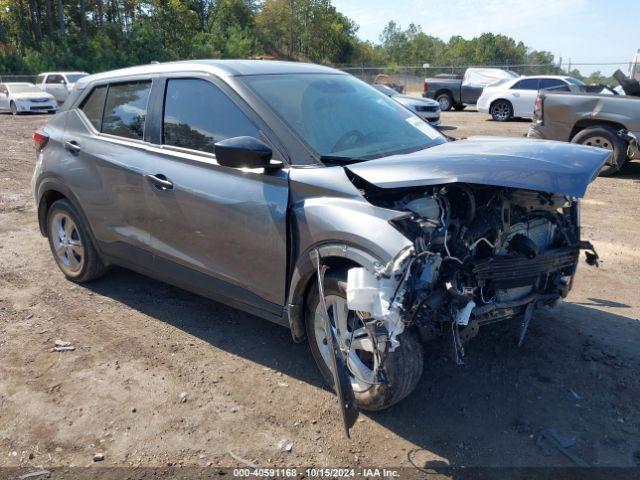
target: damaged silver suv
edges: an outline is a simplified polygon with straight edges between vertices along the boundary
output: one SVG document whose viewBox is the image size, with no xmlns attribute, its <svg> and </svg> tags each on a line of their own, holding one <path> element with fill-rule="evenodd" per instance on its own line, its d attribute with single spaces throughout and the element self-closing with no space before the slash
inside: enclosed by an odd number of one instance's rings
<svg viewBox="0 0 640 480">
<path fill-rule="evenodd" d="M 330 385 L 344 386 L 358 408 L 379 411 L 397 402 L 414 390 L 423 369 L 422 339 L 436 335 L 451 343 L 454 359 L 461 361 L 463 346 L 484 324 L 519 317 L 527 322 L 536 307 L 554 304 L 569 292 L 581 249 L 591 247 L 580 239 L 578 201 L 605 161 L 608 153 L 584 146 L 529 140 L 478 138 L 452 142 L 399 103 L 349 75 L 317 65 L 264 61 L 193 61 L 143 66 L 81 78 L 60 112 L 35 135 L 37 162 L 33 182 L 41 233 L 47 237 L 55 260 L 67 279 L 85 283 L 103 274 L 109 265 L 120 265 L 217 300 L 290 328 L 295 342 L 307 339 L 320 369 Z M 586 258 L 595 264 L 594 252 Z"/>
</svg>

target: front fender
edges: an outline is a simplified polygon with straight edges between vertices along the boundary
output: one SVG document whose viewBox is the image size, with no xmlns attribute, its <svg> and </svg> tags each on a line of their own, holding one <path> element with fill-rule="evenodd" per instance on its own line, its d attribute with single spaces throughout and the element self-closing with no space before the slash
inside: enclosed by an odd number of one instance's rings
<svg viewBox="0 0 640 480">
<path fill-rule="evenodd" d="M 399 252 L 413 244 L 388 222 L 404 213 L 373 206 L 364 200 L 349 198 L 320 198 L 304 199 L 291 207 L 292 241 L 292 254 L 294 259 L 289 291 L 287 308 L 292 335 L 295 341 L 304 340 L 304 305 L 307 289 L 312 281 L 315 270 L 311 254 L 316 248 L 323 259 L 342 260 L 343 264 L 351 265 L 356 264 L 371 270 L 378 269 L 394 259 Z"/>
</svg>

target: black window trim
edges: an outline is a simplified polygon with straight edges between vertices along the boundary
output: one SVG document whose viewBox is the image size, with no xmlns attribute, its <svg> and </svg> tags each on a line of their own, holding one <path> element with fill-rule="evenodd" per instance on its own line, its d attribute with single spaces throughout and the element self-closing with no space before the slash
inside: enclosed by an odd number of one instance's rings
<svg viewBox="0 0 640 480">
<path fill-rule="evenodd" d="M 519 90 L 536 90 L 540 89 L 541 80 L 543 80 L 539 77 L 533 77 L 535 78 L 530 78 L 522 79 L 518 80 L 510 89 Z M 517 85 L 522 82 L 528 80 L 536 80 L 537 82 L 537 88 L 535 89 L 526 89 L 518 88 Z"/>
<path fill-rule="evenodd" d="M 158 82 L 160 75 L 156 74 L 138 75 L 105 79 L 94 82 L 84 87 L 83 92 L 77 99 L 73 108 L 80 114 L 82 120 L 94 135 L 108 139 L 116 139 L 125 142 L 132 142 L 139 145 L 154 145 L 148 139 L 147 131 L 150 127 L 149 125 L 151 121 L 149 113 L 155 84 Z M 149 96 L 147 100 L 147 109 L 145 119 L 144 135 L 143 139 L 137 139 L 110 134 L 102 132 L 102 125 L 105 111 L 106 102 L 110 85 L 133 83 L 138 82 L 149 82 L 151 83 Z M 96 88 L 102 86 L 106 86 L 107 90 L 104 101 L 101 119 L 100 130 L 97 130 L 84 113 L 81 108 L 86 100 Z"/>
<path fill-rule="evenodd" d="M 158 83 L 158 90 L 156 94 L 157 109 L 155 125 L 158 129 L 155 133 L 157 137 L 152 144 L 164 151 L 190 155 L 197 157 L 203 157 L 202 161 L 211 165 L 220 166 L 217 162 L 215 154 L 209 152 L 171 145 L 164 144 L 164 115 L 167 91 L 169 80 L 202 80 L 210 83 L 217 88 L 242 112 L 258 131 L 259 139 L 267 144 L 273 150 L 273 159 L 281 161 L 285 164 L 285 168 L 290 167 L 287 157 L 280 150 L 272 139 L 274 135 L 254 110 L 243 100 L 241 96 L 216 76 L 207 72 L 168 72 L 161 75 L 162 79 Z"/>
</svg>

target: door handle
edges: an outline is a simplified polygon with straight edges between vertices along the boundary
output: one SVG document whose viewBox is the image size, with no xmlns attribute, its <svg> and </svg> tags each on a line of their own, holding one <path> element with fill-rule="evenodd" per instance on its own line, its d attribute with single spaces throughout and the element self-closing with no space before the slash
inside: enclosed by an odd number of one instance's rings
<svg viewBox="0 0 640 480">
<path fill-rule="evenodd" d="M 80 146 L 76 141 L 72 140 L 68 140 L 64 142 L 65 149 L 69 151 L 74 154 L 78 154 L 81 150 Z"/>
<path fill-rule="evenodd" d="M 150 174 L 144 175 L 157 189 L 162 191 L 169 190 L 173 189 L 173 183 L 166 178 L 163 174 L 158 174 L 154 175 Z"/>
</svg>

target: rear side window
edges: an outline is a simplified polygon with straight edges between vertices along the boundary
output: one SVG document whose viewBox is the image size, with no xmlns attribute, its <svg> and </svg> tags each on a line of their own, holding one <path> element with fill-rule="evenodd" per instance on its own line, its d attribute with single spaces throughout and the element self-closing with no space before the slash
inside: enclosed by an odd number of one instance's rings
<svg viewBox="0 0 640 480">
<path fill-rule="evenodd" d="M 49 75 L 47 78 L 46 83 L 49 84 L 63 84 L 64 82 L 64 78 L 60 75 Z"/>
<path fill-rule="evenodd" d="M 102 116 L 107 87 L 105 86 L 99 86 L 94 89 L 85 100 L 80 108 L 88 119 L 99 132 L 101 130 Z"/>
<path fill-rule="evenodd" d="M 528 78 L 530 79 L 525 79 L 521 80 L 515 84 L 512 88 L 513 89 L 528 90 L 538 90 L 539 86 L 539 79 L 535 78 Z"/>
<path fill-rule="evenodd" d="M 224 139 L 239 136 L 258 136 L 258 130 L 238 107 L 217 87 L 208 81 L 196 79 L 172 79 L 167 82 L 165 101 L 163 127 L 163 144 L 214 153 L 214 144 Z"/>
<path fill-rule="evenodd" d="M 101 132 L 113 135 L 140 140 L 144 138 L 144 128 L 149 94 L 151 86 L 151 81 L 145 81 L 141 82 L 132 82 L 110 85 L 107 94 Z"/>
<path fill-rule="evenodd" d="M 563 81 L 559 79 L 541 79 L 540 84 L 540 88 L 543 89 L 550 88 L 554 88 L 554 90 L 566 91 L 570 90 L 569 89 L 568 85 Z"/>
</svg>

